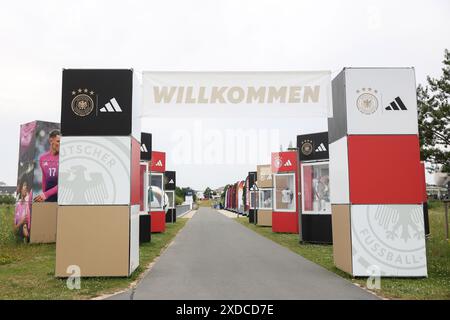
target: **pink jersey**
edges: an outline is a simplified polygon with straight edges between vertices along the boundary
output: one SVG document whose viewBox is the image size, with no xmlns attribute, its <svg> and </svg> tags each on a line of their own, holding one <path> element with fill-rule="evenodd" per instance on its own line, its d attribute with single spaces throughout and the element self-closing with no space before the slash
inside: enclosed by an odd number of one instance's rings
<svg viewBox="0 0 450 320">
<path fill-rule="evenodd" d="M 39 159 L 39 163 L 42 171 L 42 187 L 43 193 L 45 197 L 45 201 L 50 202 L 57 202 L 57 196 L 58 186 L 57 188 L 58 178 L 59 155 L 54 155 L 49 151 L 42 155 Z"/>
<path fill-rule="evenodd" d="M 24 223 L 27 224 L 28 231 L 30 228 L 30 208 L 31 202 L 22 200 L 20 200 L 16 203 L 15 214 L 15 225 L 18 226 L 20 222 L 24 219 Z"/>
</svg>

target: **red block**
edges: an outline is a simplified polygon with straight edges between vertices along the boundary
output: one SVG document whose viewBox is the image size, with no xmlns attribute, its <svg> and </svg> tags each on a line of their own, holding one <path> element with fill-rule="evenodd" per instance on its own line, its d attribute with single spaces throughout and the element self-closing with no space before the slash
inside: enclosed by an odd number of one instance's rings
<svg viewBox="0 0 450 320">
<path fill-rule="evenodd" d="M 297 171 L 297 152 L 295 151 L 288 151 L 284 152 L 273 152 L 271 158 L 271 163 L 272 173 L 283 172 L 292 172 Z"/>
<path fill-rule="evenodd" d="M 297 197 L 298 183 L 298 172 L 297 151 L 287 151 L 285 152 L 276 152 L 272 153 L 271 164 L 272 173 L 286 173 L 290 172 L 295 173 L 294 197 Z M 284 211 L 282 210 L 277 210 L 275 205 L 272 215 L 272 232 L 292 233 L 299 234 L 299 228 L 298 211 L 299 206 L 298 199 L 296 199 L 295 212 Z M 274 181 L 276 178 L 274 175 Z"/>
<path fill-rule="evenodd" d="M 165 152 L 153 151 L 152 151 L 151 170 L 153 172 L 159 172 L 164 173 L 165 171 L 166 160 L 166 156 Z"/>
<path fill-rule="evenodd" d="M 131 138 L 131 149 L 131 205 L 140 204 L 140 193 L 141 195 L 140 188 L 141 184 L 140 173 L 140 144 L 135 138 Z"/>
<path fill-rule="evenodd" d="M 165 219 L 165 212 L 163 211 L 159 211 L 153 212 L 152 210 L 151 215 L 151 232 L 154 233 L 160 233 L 165 232 L 165 224 L 166 226 Z"/>
<path fill-rule="evenodd" d="M 298 234 L 299 232 L 299 225 L 298 214 L 296 213 L 290 212 L 272 212 L 272 231 L 274 232 L 287 233 L 291 233 Z"/>
<path fill-rule="evenodd" d="M 348 151 L 350 195 L 350 202 L 354 204 L 408 204 L 421 203 L 423 198 L 422 183 L 423 176 L 420 172 L 420 164 L 419 143 L 418 136 L 414 135 L 361 135 L 361 136 L 348 136 Z"/>
</svg>

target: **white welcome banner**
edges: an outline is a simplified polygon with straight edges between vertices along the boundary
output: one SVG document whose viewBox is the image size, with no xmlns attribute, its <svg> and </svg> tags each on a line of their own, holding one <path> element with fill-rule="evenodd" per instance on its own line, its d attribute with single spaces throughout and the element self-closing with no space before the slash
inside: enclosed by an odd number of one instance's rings
<svg viewBox="0 0 450 320">
<path fill-rule="evenodd" d="M 143 76 L 143 105 L 142 116 L 157 117 L 275 117 L 332 117 L 331 78 L 331 71 L 267 72 L 156 72 L 144 71 Z"/>
</svg>

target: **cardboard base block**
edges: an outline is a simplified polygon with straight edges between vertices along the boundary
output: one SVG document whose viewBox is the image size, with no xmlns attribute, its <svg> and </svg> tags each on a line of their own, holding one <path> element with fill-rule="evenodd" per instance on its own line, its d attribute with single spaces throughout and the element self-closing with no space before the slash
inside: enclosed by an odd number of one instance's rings
<svg viewBox="0 0 450 320">
<path fill-rule="evenodd" d="M 332 237 L 332 220 L 331 215 L 327 214 L 301 214 L 302 241 L 305 242 L 314 243 L 331 244 L 333 240 Z"/>
<path fill-rule="evenodd" d="M 146 213 L 141 213 L 139 217 L 139 243 L 143 243 L 150 242 L 151 240 L 151 218 L 150 214 Z"/>
<path fill-rule="evenodd" d="M 257 225 L 262 226 L 272 226 L 272 211 L 270 210 L 263 210 L 259 209 L 257 213 Z"/>
<path fill-rule="evenodd" d="M 72 274 L 71 270 L 72 266 L 78 266 L 82 277 L 103 276 L 129 276 L 139 264 L 139 251 L 138 236 L 132 233 L 138 232 L 136 216 L 139 210 L 139 205 L 135 206 L 58 206 L 56 257 L 56 268 L 55 273 L 56 277 L 67 277 Z"/>
<path fill-rule="evenodd" d="M 390 205 L 333 205 L 333 240 L 338 242 L 334 244 L 334 259 L 337 267 L 355 276 L 370 276 L 376 273 L 386 277 L 427 277 L 427 268 L 423 211 L 422 205 Z M 349 251 L 351 251 L 351 266 L 349 269 Z M 349 250 L 348 239 L 350 239 L 351 245 Z M 345 238 L 346 244 L 342 245 Z"/>
<path fill-rule="evenodd" d="M 56 202 L 43 202 L 39 203 L 35 202 L 32 206 L 30 237 L 30 243 L 52 243 L 56 242 L 57 216 L 58 206 Z"/>
<path fill-rule="evenodd" d="M 291 233 L 298 234 L 299 230 L 298 225 L 298 215 L 297 213 L 285 212 L 273 212 L 272 215 L 272 231 L 274 232 L 285 233 Z"/>
<path fill-rule="evenodd" d="M 351 230 L 350 209 L 350 205 L 332 205 L 332 226 L 333 248 L 333 253 L 334 263 L 336 267 L 352 275 L 352 261 L 351 238 Z"/>
<path fill-rule="evenodd" d="M 166 213 L 163 211 L 159 212 L 155 211 L 156 212 L 151 212 L 151 232 L 154 233 L 158 233 L 165 232 L 165 227 L 166 223 L 165 221 Z"/>
</svg>

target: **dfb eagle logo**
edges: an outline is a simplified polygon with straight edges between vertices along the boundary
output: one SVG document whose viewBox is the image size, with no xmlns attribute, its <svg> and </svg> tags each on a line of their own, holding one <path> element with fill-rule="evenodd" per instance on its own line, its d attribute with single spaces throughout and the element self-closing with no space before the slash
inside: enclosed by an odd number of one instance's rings
<svg viewBox="0 0 450 320">
<path fill-rule="evenodd" d="M 60 177 L 64 182 L 64 187 L 60 192 L 58 196 L 65 203 L 90 203 L 103 204 L 108 197 L 106 185 L 102 173 L 96 172 L 87 172 L 87 168 L 82 165 L 77 165 L 70 168 L 69 172 L 61 172 Z"/>
<path fill-rule="evenodd" d="M 418 207 L 411 210 L 411 207 L 398 205 L 394 206 L 386 205 L 384 206 L 378 206 L 375 213 L 374 218 L 378 225 L 385 230 L 387 239 L 394 240 L 398 238 L 403 239 L 405 243 L 412 238 L 420 239 L 424 238 L 424 230 L 422 220 L 423 222 L 423 213 Z"/>
</svg>

